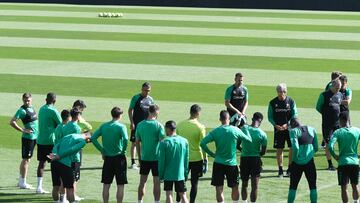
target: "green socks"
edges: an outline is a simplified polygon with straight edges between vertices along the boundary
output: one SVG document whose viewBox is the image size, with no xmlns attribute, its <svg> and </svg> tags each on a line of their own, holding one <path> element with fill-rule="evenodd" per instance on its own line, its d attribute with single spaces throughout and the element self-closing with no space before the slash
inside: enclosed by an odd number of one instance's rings
<svg viewBox="0 0 360 203">
<path fill-rule="evenodd" d="M 317 190 L 315 189 L 311 190 L 310 191 L 310 197 L 311 203 L 317 203 Z"/>
<path fill-rule="evenodd" d="M 289 188 L 288 197 L 288 203 L 294 203 L 296 195 L 296 190 L 290 189 Z"/>
</svg>

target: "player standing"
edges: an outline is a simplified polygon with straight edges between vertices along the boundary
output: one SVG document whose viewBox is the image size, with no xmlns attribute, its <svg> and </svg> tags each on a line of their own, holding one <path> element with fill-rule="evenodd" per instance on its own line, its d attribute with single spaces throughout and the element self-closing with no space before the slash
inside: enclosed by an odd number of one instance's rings
<svg viewBox="0 0 360 203">
<path fill-rule="evenodd" d="M 27 177 L 30 160 L 33 155 L 33 151 L 36 144 L 36 140 L 38 135 L 38 121 L 36 112 L 32 106 L 32 95 L 29 93 L 24 93 L 22 96 L 23 105 L 18 109 L 14 116 L 10 121 L 10 126 L 11 126 L 18 131 L 22 133 L 22 160 L 20 166 L 20 173 L 18 185 L 21 189 L 31 189 L 32 187 L 26 181 L 26 177 Z M 23 128 L 18 125 L 16 121 L 20 119 L 23 124 Z"/>
<path fill-rule="evenodd" d="M 39 163 L 37 171 L 38 183 L 36 192 L 41 194 L 50 192 L 43 190 L 42 184 L 43 182 L 43 177 L 44 169 L 47 161 L 51 160 L 46 156 L 51 153 L 54 145 L 55 137 L 54 133 L 57 126 L 62 123 L 61 117 L 54 105 L 56 101 L 56 94 L 51 92 L 47 94 L 46 100 L 46 104 L 41 107 L 39 111 L 38 117 L 39 121 L 39 134 L 37 138 L 37 148 L 38 146 L 37 157 Z"/>
<path fill-rule="evenodd" d="M 261 158 L 266 152 L 267 144 L 267 137 L 266 133 L 259 128 L 263 119 L 263 115 L 259 112 L 253 113 L 252 123 L 250 126 L 248 125 L 243 126 L 241 129 L 244 133 L 250 136 L 252 140 L 252 142 L 246 140 L 241 143 L 242 148 L 241 152 L 240 167 L 240 174 L 242 182 L 241 194 L 243 203 L 246 203 L 248 194 L 247 189 L 250 176 L 251 176 L 251 190 L 250 199 L 251 203 L 256 202 L 257 198 L 258 182 L 259 184 L 261 169 L 262 165 Z"/>
<path fill-rule="evenodd" d="M 131 168 L 134 169 L 138 169 L 138 168 L 135 162 L 136 152 L 136 137 L 135 135 L 137 124 L 146 119 L 148 115 L 148 109 L 150 105 L 154 104 L 154 100 L 152 98 L 149 94 L 151 90 L 151 84 L 147 82 L 145 82 L 142 86 L 141 93 L 136 95 L 132 97 L 128 111 L 128 117 L 129 115 L 131 133 L 130 140 L 132 142 L 131 149 Z"/>
<path fill-rule="evenodd" d="M 345 203 L 349 202 L 347 191 L 347 186 L 350 182 L 353 190 L 352 195 L 355 203 L 359 203 L 359 192 L 358 187 L 359 169 L 358 147 L 360 136 L 360 129 L 353 127 L 349 126 L 349 113 L 345 111 L 345 112 L 340 113 L 340 126 L 341 128 L 335 131 L 329 143 L 329 150 L 334 159 L 338 161 L 338 182 L 341 187 L 341 191 L 342 201 Z M 335 154 L 335 145 L 336 141 L 338 144 L 339 154 Z"/>
<path fill-rule="evenodd" d="M 186 187 L 185 182 L 187 178 L 188 172 L 189 150 L 188 143 L 186 139 L 176 134 L 176 123 L 173 121 L 167 121 L 165 125 L 165 130 L 167 137 L 160 143 L 159 150 L 159 178 L 164 181 L 164 189 L 166 192 L 166 203 L 173 203 L 172 192 L 173 194 L 173 186 L 175 186 L 175 192 L 179 194 L 183 203 L 188 203 L 188 200 L 186 196 Z"/>
<path fill-rule="evenodd" d="M 245 115 L 245 112 L 248 106 L 248 89 L 243 85 L 243 81 L 244 77 L 243 77 L 242 73 L 236 73 L 235 76 L 235 83 L 227 88 L 225 94 L 225 105 L 227 108 L 228 113 L 229 112 L 231 118 L 234 114 Z"/>
<path fill-rule="evenodd" d="M 123 113 L 122 109 L 118 107 L 114 107 L 111 111 L 112 120 L 101 125 L 100 128 L 95 131 L 91 138 L 91 140 L 96 148 L 100 151 L 103 157 L 104 162 L 102 170 L 103 195 L 103 203 L 109 203 L 109 190 L 115 175 L 117 186 L 117 192 L 116 196 L 117 200 L 117 203 L 121 203 L 123 201 L 124 193 L 124 185 L 128 183 L 127 178 L 127 173 L 126 150 L 127 146 L 128 138 L 127 130 L 125 125 L 119 122 L 121 118 Z M 99 143 L 97 139 L 101 136 L 102 138 L 102 146 Z"/>
<path fill-rule="evenodd" d="M 288 168 L 285 175 L 289 176 L 290 172 L 289 170 L 291 162 L 292 155 L 291 144 L 289 133 L 288 126 L 290 119 L 297 117 L 297 109 L 295 101 L 291 97 L 287 96 L 287 87 L 285 83 L 281 83 L 276 87 L 277 95 L 279 95 L 270 101 L 268 109 L 268 119 L 270 123 L 274 126 L 274 147 L 277 151 L 276 153 L 278 168 L 278 177 L 283 178 L 283 150 L 285 146 L 285 141 L 289 149 L 289 155 Z"/>
<path fill-rule="evenodd" d="M 310 193 L 310 203 L 317 203 L 317 189 L 316 184 L 317 174 L 315 165 L 314 160 L 314 156 L 318 149 L 318 141 L 315 129 L 309 126 L 301 126 L 299 119 L 296 118 L 291 120 L 290 124 L 291 124 L 290 136 L 292 144 L 293 156 L 291 168 L 290 185 L 288 195 L 288 203 L 294 203 L 296 195 L 296 191 L 302 175 L 304 173 L 309 185 Z"/>
<path fill-rule="evenodd" d="M 153 178 L 153 192 L 155 203 L 159 203 L 160 199 L 160 182 L 158 172 L 158 160 L 159 144 L 161 140 L 165 138 L 165 133 L 164 128 L 162 124 L 156 120 L 159 113 L 159 107 L 156 105 L 150 105 L 148 110 L 149 114 L 146 120 L 141 121 L 138 125 L 136 131 L 136 148 L 138 152 L 138 156 L 140 157 L 140 181 L 138 189 L 138 203 L 142 203 L 145 192 L 145 189 L 148 176 L 151 170 Z"/>
<path fill-rule="evenodd" d="M 220 112 L 220 121 L 222 125 L 218 127 L 213 130 L 202 140 L 200 145 L 203 150 L 210 156 L 215 158 L 213 166 L 213 171 L 211 185 L 216 186 L 216 198 L 218 203 L 223 203 L 224 201 L 223 188 L 225 175 L 227 179 L 227 184 L 232 190 L 232 194 L 231 196 L 234 203 L 239 201 L 239 191 L 238 187 L 239 183 L 239 170 L 237 165 L 236 152 L 236 145 L 239 140 L 243 141 L 246 140 L 251 142 L 251 137 L 245 134 L 238 128 L 230 125 L 230 117 L 229 113 L 225 110 Z M 216 153 L 212 152 L 206 145 L 211 142 L 215 142 Z"/>
</svg>

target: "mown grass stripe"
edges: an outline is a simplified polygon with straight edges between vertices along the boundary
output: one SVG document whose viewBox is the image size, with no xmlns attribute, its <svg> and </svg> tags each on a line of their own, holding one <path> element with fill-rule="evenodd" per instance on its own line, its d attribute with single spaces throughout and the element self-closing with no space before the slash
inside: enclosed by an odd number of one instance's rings
<svg viewBox="0 0 360 203">
<path fill-rule="evenodd" d="M 220 24 L 229 23 L 235 23 L 258 24 L 274 24 L 297 25 L 315 25 L 322 26 L 320 25 L 335 26 L 343 26 L 360 27 L 360 21 L 358 20 L 313 19 L 291 18 L 267 17 L 249 17 L 243 16 L 239 17 L 233 16 L 210 16 L 188 15 L 182 15 L 176 14 L 172 15 L 156 14 L 129 13 L 118 19 L 118 21 L 122 21 L 130 19 L 133 20 L 148 20 L 145 22 L 152 21 L 172 21 L 180 23 L 183 21 L 192 22 L 211 22 Z M 35 19 L 39 17 L 49 19 L 49 21 L 53 17 L 64 17 L 68 19 L 72 18 L 81 21 L 83 17 L 90 22 L 93 18 L 98 19 L 98 13 L 90 12 L 75 12 L 53 11 L 44 11 L 22 10 L 0 10 L 0 15 L 3 18 L 7 16 L 12 16 L 21 19 L 25 17 Z M 55 20 L 59 18 L 54 18 Z M 201 24 L 198 26 L 201 27 Z"/>
<path fill-rule="evenodd" d="M 296 18 L 326 19 L 348 19 L 352 20 L 356 19 L 360 19 L 359 13 L 355 12 L 314 11 L 304 11 L 282 10 L 244 9 L 220 9 L 210 8 L 212 9 L 204 8 L 185 8 L 163 7 L 151 7 L 129 6 L 95 6 L 63 5 L 59 4 L 55 5 L 33 4 L 0 4 L 0 9 L 17 10 L 63 11 L 88 12 L 114 12 L 137 13 L 159 14 L 174 15 L 184 14 L 185 15 L 200 15 L 223 16 L 246 16 L 269 17 Z"/>
<path fill-rule="evenodd" d="M 329 73 L 335 70 L 341 70 L 345 73 L 360 73 L 360 69 L 358 68 L 359 62 L 356 60 L 343 60 L 309 59 L 291 58 L 269 57 L 235 56 L 215 55 L 193 54 L 158 53 L 144 52 L 131 52 L 109 51 L 87 50 L 55 49 L 14 47 L 8 47 L 0 46 L 0 58 L 19 59 L 51 60 L 64 61 L 98 62 L 124 63 L 139 64 L 169 65 L 188 66 L 202 66 L 211 67 L 234 68 L 248 68 L 275 70 L 298 70 L 314 72 L 325 72 Z"/>
<path fill-rule="evenodd" d="M 1 16 L 1 21 L 6 22 L 29 22 L 52 23 L 70 23 L 74 24 L 115 25 L 126 25 L 149 26 L 194 28 L 204 28 L 227 29 L 245 29 L 283 31 L 302 31 L 323 32 L 360 33 L 360 26 L 352 26 L 351 23 L 342 25 L 317 25 L 285 24 L 276 24 L 276 22 L 269 21 L 269 23 L 253 23 L 245 21 L 241 23 L 235 22 L 220 22 L 190 21 L 182 20 L 184 21 L 172 20 L 166 17 L 161 19 L 151 19 L 150 17 L 142 19 L 130 19 L 126 17 L 122 18 L 96 18 L 98 17 L 90 18 L 68 17 L 51 17 L 29 16 Z"/>
<path fill-rule="evenodd" d="M 351 33 L 329 32 L 315 32 L 293 31 L 260 30 L 250 29 L 231 29 L 209 28 L 200 28 L 178 27 L 154 26 L 115 25 L 93 24 L 59 23 L 14 22 L 0 21 L 0 28 L 13 29 L 48 30 L 77 31 L 92 31 L 99 32 L 122 33 L 160 34 L 192 35 L 203 36 L 214 36 L 237 37 L 269 38 L 284 39 L 298 39 L 319 40 L 360 41 L 360 33 Z"/>
<path fill-rule="evenodd" d="M 293 71 L 268 70 L 254 69 L 222 68 L 185 66 L 170 66 L 142 64 L 124 64 L 106 63 L 84 62 L 50 61 L 36 60 L 0 59 L 0 74 L 32 75 L 70 77 L 76 76 L 77 77 L 92 78 L 142 80 L 147 80 L 169 82 L 206 83 L 219 84 L 228 84 L 232 82 L 235 73 L 241 71 L 246 77 L 246 85 L 267 86 L 273 87 L 281 82 L 285 82 L 289 87 L 314 88 L 322 89 L 329 80 L 329 73 L 319 72 Z M 360 78 L 360 74 L 346 74 L 349 80 L 349 84 L 353 90 L 360 90 L 360 81 L 355 79 Z"/>
<path fill-rule="evenodd" d="M 191 44 L 169 43 L 140 42 L 118 41 L 90 40 L 57 39 L 43 38 L 31 38 L 9 37 L 0 37 L 0 46 L 25 47 L 48 48 L 78 49 L 87 50 L 100 50 L 123 51 L 139 51 L 165 53 L 177 53 L 198 54 L 221 55 L 252 56 L 283 57 L 292 58 L 331 59 L 360 60 L 360 52 L 355 50 L 327 49 L 303 48 L 279 47 L 251 46 L 244 46 L 238 45 L 239 46 L 228 45 L 200 45 L 194 46 Z"/>
<path fill-rule="evenodd" d="M 56 108 L 59 110 L 69 108 L 76 99 L 82 99 L 86 102 L 87 106 L 86 112 L 84 114 L 84 118 L 90 121 L 104 122 L 110 120 L 110 111 L 112 107 L 119 106 L 125 110 L 127 109 L 130 101 L 129 99 L 124 99 L 104 98 L 94 97 L 90 94 L 86 96 L 64 96 L 60 94 L 57 97 Z M 190 106 L 194 103 L 190 102 L 166 101 L 160 100 L 156 100 L 157 104 L 159 104 L 161 111 L 159 115 L 159 120 L 164 123 L 168 120 L 174 120 L 178 122 L 188 118 L 188 113 Z M 13 116 L 15 112 L 21 105 L 21 93 L 8 93 L 0 92 L 0 96 L 5 99 L 0 100 L 0 116 Z M 198 103 L 201 105 L 202 109 L 201 121 L 209 128 L 213 128 L 219 126 L 220 124 L 218 120 L 218 113 L 224 108 L 224 104 L 218 104 Z M 321 133 L 321 116 L 312 108 L 299 108 L 299 116 L 304 124 L 308 124 L 315 127 Z M 271 131 L 274 129 L 267 120 L 267 106 L 249 105 L 248 114 L 251 118 L 252 112 L 259 111 L 264 114 L 265 120 L 263 123 L 262 128 L 267 131 Z M 33 94 L 33 101 L 34 107 L 38 110 L 43 103 L 45 96 L 44 94 Z M 359 126 L 360 116 L 360 111 L 352 111 L 352 124 L 355 126 Z M 128 116 L 124 114 L 123 120 L 125 123 L 129 123 Z M 15 104 L 14 101 L 18 101 L 18 105 Z"/>
<path fill-rule="evenodd" d="M 360 50 L 360 42 L 346 41 L 311 40 L 289 39 L 260 38 L 240 37 L 230 37 L 208 36 L 180 35 L 154 34 L 124 33 L 89 32 L 46 30 L 36 30 L 14 29 L 0 29 L 0 36 L 13 37 L 49 38 L 62 39 L 82 39 L 95 40 L 118 41 L 159 42 L 178 43 L 201 44 L 235 45 L 269 46 L 286 47 L 315 48 L 347 49 Z"/>
<path fill-rule="evenodd" d="M 71 77 L 40 76 L 26 75 L 22 75 L 0 74 L 0 88 L 2 92 L 15 93 L 20 93 L 28 91 L 38 94 L 45 94 L 50 90 L 62 95 L 77 96 L 88 96 L 104 98 L 131 98 L 135 92 L 138 92 L 142 83 L 147 80 L 108 79 L 91 78 Z M 218 84 L 198 83 L 151 81 L 154 90 L 152 94 L 156 100 L 161 100 L 179 102 L 189 102 L 212 103 L 223 104 L 225 91 L 228 86 L 233 83 L 232 76 L 227 84 Z M 299 107 L 314 109 L 319 95 L 323 90 L 323 88 L 297 88 L 293 87 L 288 89 L 289 95 L 295 99 Z M 249 100 L 252 105 L 267 106 L 268 102 L 276 96 L 275 86 L 278 84 L 274 84 L 275 87 L 247 85 L 250 93 L 250 98 Z M 353 101 L 351 105 L 351 109 L 356 110 L 360 109 L 360 94 L 358 89 L 353 92 Z M 142 70 L 133 70 L 137 72 Z"/>
</svg>

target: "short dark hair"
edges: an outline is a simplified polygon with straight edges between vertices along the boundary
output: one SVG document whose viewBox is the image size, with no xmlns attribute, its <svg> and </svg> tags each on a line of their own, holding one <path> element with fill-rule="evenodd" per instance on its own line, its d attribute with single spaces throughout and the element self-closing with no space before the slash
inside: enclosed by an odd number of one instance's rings
<svg viewBox="0 0 360 203">
<path fill-rule="evenodd" d="M 170 120 L 165 123 L 165 128 L 170 129 L 168 130 L 175 131 L 176 129 L 176 122 L 172 120 Z"/>
<path fill-rule="evenodd" d="M 70 111 L 66 109 L 65 109 L 61 111 L 61 117 L 63 121 L 68 119 L 70 116 Z"/>
<path fill-rule="evenodd" d="M 262 121 L 263 119 L 263 114 L 260 112 L 255 112 L 253 115 L 253 119 L 252 117 L 253 121 L 260 120 Z"/>
<path fill-rule="evenodd" d="M 298 118 L 293 118 L 290 120 L 290 124 L 291 128 L 296 128 L 300 126 L 301 126 L 300 121 Z"/>
<path fill-rule="evenodd" d="M 113 118 L 118 118 L 121 117 L 119 116 L 123 114 L 123 110 L 119 107 L 113 107 L 111 111 L 111 114 Z"/>
<path fill-rule="evenodd" d="M 342 72 L 338 71 L 333 71 L 331 74 L 331 80 L 334 80 L 342 75 Z"/>
<path fill-rule="evenodd" d="M 142 88 L 147 88 L 151 87 L 151 84 L 148 82 L 146 82 L 142 84 Z"/>
<path fill-rule="evenodd" d="M 72 118 L 75 118 L 79 116 L 80 114 L 81 116 L 81 111 L 79 109 L 75 108 L 74 108 L 70 110 L 70 114 Z"/>
<path fill-rule="evenodd" d="M 243 74 L 239 72 L 235 74 L 235 77 L 243 77 Z"/>
<path fill-rule="evenodd" d="M 348 79 L 346 75 L 341 75 L 339 78 L 339 79 L 342 83 L 346 82 L 347 84 L 348 80 Z"/>
<path fill-rule="evenodd" d="M 220 120 L 223 121 L 224 121 L 228 118 L 229 118 L 230 115 L 228 111 L 227 110 L 224 110 L 220 111 L 220 115 L 219 113 L 220 117 Z"/>
<path fill-rule="evenodd" d="M 148 112 L 151 114 L 155 113 L 156 111 L 160 111 L 158 110 L 160 109 L 158 105 L 154 104 L 152 105 L 150 105 L 148 109 Z"/>
<path fill-rule="evenodd" d="M 73 108 L 79 107 L 82 108 L 86 108 L 85 102 L 82 100 L 76 100 L 73 104 Z"/>
<path fill-rule="evenodd" d="M 55 103 L 56 99 L 56 94 L 52 92 L 49 92 L 46 97 L 46 102 L 47 104 L 51 104 Z"/>
<path fill-rule="evenodd" d="M 348 122 L 350 118 L 349 112 L 348 111 L 344 111 L 342 112 L 341 112 L 339 116 L 339 120 L 344 122 Z"/>
<path fill-rule="evenodd" d="M 23 101 L 25 99 L 31 98 L 32 97 L 31 93 L 24 93 L 22 96 Z"/>
<path fill-rule="evenodd" d="M 197 104 L 193 104 L 190 108 L 190 113 L 191 115 L 195 115 L 199 113 L 201 111 L 201 107 Z"/>
</svg>

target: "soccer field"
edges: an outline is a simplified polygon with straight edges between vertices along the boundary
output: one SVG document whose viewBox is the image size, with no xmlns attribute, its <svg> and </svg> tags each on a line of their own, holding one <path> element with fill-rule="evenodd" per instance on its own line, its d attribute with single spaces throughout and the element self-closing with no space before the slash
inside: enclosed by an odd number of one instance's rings
<svg viewBox="0 0 360 203">
<path fill-rule="evenodd" d="M 141 84 L 146 80 L 152 83 L 152 96 L 161 107 L 159 121 L 164 122 L 170 119 L 180 121 L 187 118 L 190 104 L 199 103 L 203 110 L 201 120 L 209 130 L 219 125 L 217 113 L 224 108 L 224 94 L 226 87 L 233 83 L 234 74 L 241 71 L 245 76 L 245 84 L 249 90 L 249 102 L 248 117 L 257 110 L 266 115 L 268 102 L 276 96 L 275 86 L 282 81 L 288 84 L 288 93 L 296 102 L 300 118 L 304 124 L 313 126 L 321 133 L 321 116 L 314 109 L 318 96 L 330 79 L 330 71 L 341 70 L 349 77 L 349 85 L 353 91 L 353 100 L 351 106 L 351 121 L 354 126 L 360 126 L 360 13 L 269 10 L 134 7 L 128 6 L 89 6 L 30 4 L 9 4 L 1 3 L 0 8 L 0 158 L 0 202 L 51 202 L 51 195 L 34 195 L 35 191 L 20 190 L 16 188 L 20 158 L 20 134 L 9 127 L 8 122 L 21 104 L 21 93 L 32 92 L 36 111 L 44 102 L 46 93 L 52 91 L 58 94 L 56 106 L 59 110 L 70 107 L 75 99 L 83 99 L 88 106 L 83 116 L 96 127 L 102 122 L 109 120 L 111 108 L 116 105 L 127 110 L 131 97 L 140 91 Z M 260 181 L 258 202 L 286 202 L 289 179 L 277 179 L 275 152 L 272 147 L 273 141 L 272 128 L 266 119 L 261 127 L 269 134 L 268 152 L 263 159 L 266 168 Z M 86 198 L 83 202 L 100 202 L 102 186 L 100 182 L 102 160 L 99 154 L 91 144 L 85 147 L 83 167 L 78 195 Z M 317 156 L 319 202 L 340 202 L 340 189 L 337 185 L 336 173 L 324 170 L 326 163 L 323 151 L 318 151 Z M 215 190 L 210 184 L 212 159 L 210 161 L 210 170 L 199 182 L 198 202 L 215 202 Z M 139 177 L 136 171 L 128 170 L 129 183 L 125 188 L 125 202 L 136 202 Z M 306 180 L 302 180 L 297 193 L 297 202 L 309 202 Z M 37 161 L 33 158 L 28 179 L 29 184 L 36 185 L 36 169 Z M 99 12 L 125 13 L 123 18 L 97 18 Z M 51 190 L 50 171 L 45 174 L 45 189 Z M 152 187 L 149 183 L 145 202 L 152 202 Z M 230 192 L 227 188 L 225 192 L 226 201 L 230 202 Z M 110 199 L 115 199 L 114 185 Z M 126 114 L 122 121 L 129 124 Z"/>
</svg>

